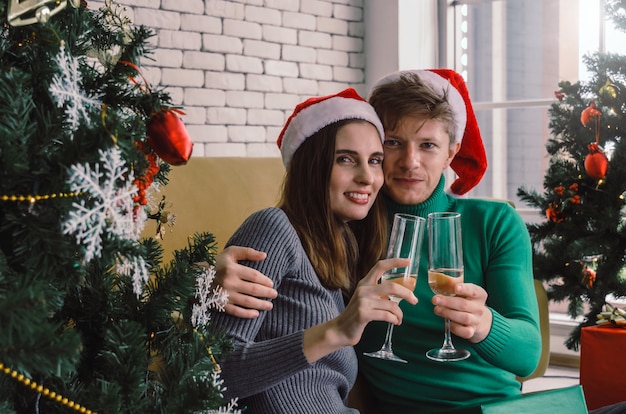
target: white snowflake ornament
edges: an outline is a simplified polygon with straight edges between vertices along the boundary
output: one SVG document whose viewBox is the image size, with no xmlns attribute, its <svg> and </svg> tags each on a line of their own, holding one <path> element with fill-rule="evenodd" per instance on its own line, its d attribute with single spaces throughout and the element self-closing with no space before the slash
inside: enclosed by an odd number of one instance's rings
<svg viewBox="0 0 626 414">
<path fill-rule="evenodd" d="M 89 114 L 93 109 L 98 110 L 101 106 L 100 96 L 87 96 L 86 92 L 82 89 L 82 75 L 79 69 L 79 61 L 67 53 L 64 45 L 62 45 L 57 55 L 54 59 L 61 71 L 56 73 L 52 79 L 49 90 L 56 103 L 59 108 L 65 107 L 66 120 L 71 131 L 76 131 L 82 120 L 86 122 L 88 127 L 91 123 Z"/>
<path fill-rule="evenodd" d="M 71 205 L 75 208 L 69 212 L 69 216 L 62 226 L 64 234 L 73 234 L 76 238 L 77 243 L 85 246 L 84 262 L 89 262 L 95 257 L 100 257 L 102 249 L 102 234 L 108 234 L 137 242 L 145 222 L 135 218 L 133 198 L 137 192 L 137 188 L 133 183 L 134 178 L 133 173 L 128 171 L 122 158 L 120 150 L 116 148 L 105 150 L 99 150 L 100 162 L 92 168 L 89 164 L 73 164 L 70 169 L 70 176 L 68 181 L 72 191 L 83 195 L 79 203 L 75 202 Z"/>
<path fill-rule="evenodd" d="M 194 327 L 206 325 L 210 320 L 210 310 L 213 309 L 222 312 L 225 306 L 228 302 L 228 292 L 220 286 L 213 288 L 211 286 L 216 274 L 213 266 L 204 265 L 200 265 L 201 272 L 198 276 L 196 282 L 196 293 L 195 297 L 197 301 L 192 308 L 191 322 Z"/>
</svg>

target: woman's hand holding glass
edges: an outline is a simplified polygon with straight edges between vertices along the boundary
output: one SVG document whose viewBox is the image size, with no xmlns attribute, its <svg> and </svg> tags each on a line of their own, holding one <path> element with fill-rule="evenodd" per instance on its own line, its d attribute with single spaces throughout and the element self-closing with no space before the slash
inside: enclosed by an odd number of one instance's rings
<svg viewBox="0 0 626 414">
<path fill-rule="evenodd" d="M 383 321 L 392 324 L 401 324 L 403 314 L 397 302 L 389 300 L 389 297 L 394 296 L 413 304 L 417 304 L 417 298 L 412 291 L 399 284 L 391 283 L 378 283 L 384 272 L 399 267 L 406 267 L 410 260 L 399 258 L 380 260 L 358 284 L 349 302 L 343 312 L 335 318 L 307 329 L 304 334 L 304 353 L 308 361 L 312 363 L 329 354 L 346 346 L 352 346 L 358 343 L 367 324 L 372 321 Z"/>
<path fill-rule="evenodd" d="M 383 321 L 395 325 L 401 324 L 403 314 L 397 303 L 405 299 L 408 303 L 417 304 L 417 298 L 412 291 L 400 284 L 392 283 L 378 283 L 384 273 L 399 267 L 406 267 L 409 263 L 409 259 L 393 258 L 379 261 L 359 283 L 344 311 L 338 318 L 343 327 L 343 332 L 350 332 L 353 346 L 359 341 L 366 324 L 372 321 Z M 398 299 L 395 301 L 390 301 L 391 296 Z"/>
</svg>

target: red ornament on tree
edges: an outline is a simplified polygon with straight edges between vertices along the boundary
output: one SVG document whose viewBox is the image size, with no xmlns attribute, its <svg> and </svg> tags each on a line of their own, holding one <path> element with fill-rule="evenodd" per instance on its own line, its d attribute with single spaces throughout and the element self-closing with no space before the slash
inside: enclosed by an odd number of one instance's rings
<svg viewBox="0 0 626 414">
<path fill-rule="evenodd" d="M 565 219 L 565 214 L 558 203 L 550 203 L 546 210 L 546 217 L 551 221 L 557 223 L 563 222 Z"/>
<path fill-rule="evenodd" d="M 135 186 L 139 189 L 133 199 L 136 204 L 135 210 L 138 210 L 141 205 L 145 205 L 149 202 L 146 197 L 146 191 L 153 183 L 155 175 L 159 172 L 160 168 L 157 162 L 156 155 L 148 149 L 148 145 L 143 142 L 135 142 L 137 147 L 145 156 L 148 163 L 148 167 L 143 175 L 137 176 L 134 181 Z"/>
<path fill-rule="evenodd" d="M 584 167 L 587 173 L 591 178 L 598 179 L 603 179 L 606 175 L 608 168 L 609 161 L 607 157 L 602 150 L 598 144 L 594 143 L 590 143 L 588 146 L 589 153 L 586 157 L 584 163 Z"/>
<path fill-rule="evenodd" d="M 601 110 L 597 109 L 596 105 L 593 100 L 586 109 L 582 111 L 581 116 L 581 123 L 586 127 L 593 121 L 598 122 L 601 115 Z"/>
<path fill-rule="evenodd" d="M 554 94 L 556 98 L 560 102 L 562 102 L 565 97 L 565 94 L 562 92 L 558 90 L 556 90 L 555 89 Z"/>
<path fill-rule="evenodd" d="M 184 114 L 183 112 L 172 108 L 164 108 L 154 114 L 147 125 L 148 143 L 160 158 L 172 165 L 182 165 L 186 164 L 192 154 L 193 144 L 184 125 L 178 114 Z"/>
<path fill-rule="evenodd" d="M 157 155 L 166 162 L 172 165 L 184 165 L 190 157 L 193 149 L 193 144 L 182 121 L 178 115 L 184 115 L 184 112 L 173 108 L 162 108 L 153 114 L 147 125 L 147 129 L 148 143 Z M 134 68 L 144 81 L 145 89 L 151 90 L 150 85 L 143 76 L 140 70 L 134 63 L 122 60 L 118 63 Z M 138 85 L 144 92 L 144 88 L 132 77 L 129 77 L 130 81 Z"/>
</svg>

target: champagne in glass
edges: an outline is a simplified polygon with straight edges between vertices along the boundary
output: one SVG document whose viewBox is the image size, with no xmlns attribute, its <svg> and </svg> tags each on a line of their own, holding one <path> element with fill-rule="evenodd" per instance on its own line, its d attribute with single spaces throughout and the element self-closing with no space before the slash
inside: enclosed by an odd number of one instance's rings
<svg viewBox="0 0 626 414">
<path fill-rule="evenodd" d="M 398 268 L 400 269 L 394 269 L 383 274 L 381 279 L 385 282 L 390 282 L 399 284 L 412 291 L 415 289 L 417 280 L 417 269 L 415 269 L 416 273 L 412 273 L 407 275 L 407 271 L 402 271 L 402 268 Z M 401 299 L 397 297 L 392 295 L 389 299 L 400 303 Z M 392 271 L 396 270 L 396 272 Z"/>
<path fill-rule="evenodd" d="M 409 258 L 410 262 L 409 266 L 404 268 L 395 268 L 384 273 L 381 278 L 381 283 L 398 283 L 413 291 L 416 286 L 420 252 L 423 230 L 425 219 L 413 215 L 397 213 L 394 217 L 393 225 L 387 253 L 387 258 Z M 381 349 L 375 352 L 364 353 L 364 355 L 372 357 L 406 363 L 407 361 L 395 355 L 392 349 L 392 342 L 391 342 L 394 324 L 388 323 L 385 341 Z M 393 295 L 388 299 L 400 303 L 401 299 Z"/>
<path fill-rule="evenodd" d="M 461 232 L 461 213 L 443 212 L 441 213 L 432 213 L 428 215 L 428 229 L 429 255 L 428 280 L 431 290 L 436 294 L 454 296 L 456 284 L 463 283 L 464 277 L 463 256 Z M 425 356 L 436 361 L 458 361 L 468 358 L 471 354 L 467 350 L 455 348 L 452 342 L 450 330 L 450 321 L 445 319 L 444 341 L 441 348 L 429 350 Z"/>
<path fill-rule="evenodd" d="M 447 296 L 454 296 L 456 284 L 463 283 L 463 269 L 457 269 L 437 268 L 428 270 L 428 280 L 429 286 L 434 293 Z"/>
</svg>

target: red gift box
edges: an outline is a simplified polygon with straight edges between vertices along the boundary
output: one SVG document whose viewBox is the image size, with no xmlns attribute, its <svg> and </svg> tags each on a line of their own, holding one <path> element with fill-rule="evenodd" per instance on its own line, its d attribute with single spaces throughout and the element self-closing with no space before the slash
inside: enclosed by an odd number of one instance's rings
<svg viewBox="0 0 626 414">
<path fill-rule="evenodd" d="M 581 332 L 580 363 L 580 383 L 583 388 L 588 408 L 590 410 L 626 400 L 626 328 L 607 325 L 583 327 Z"/>
</svg>

